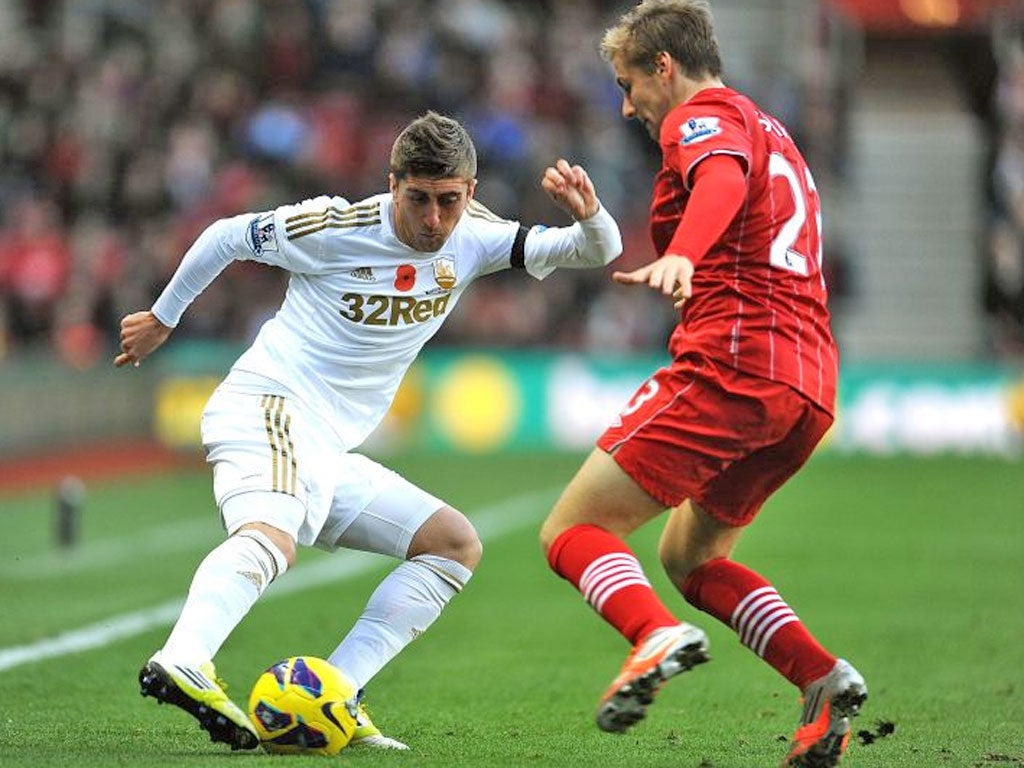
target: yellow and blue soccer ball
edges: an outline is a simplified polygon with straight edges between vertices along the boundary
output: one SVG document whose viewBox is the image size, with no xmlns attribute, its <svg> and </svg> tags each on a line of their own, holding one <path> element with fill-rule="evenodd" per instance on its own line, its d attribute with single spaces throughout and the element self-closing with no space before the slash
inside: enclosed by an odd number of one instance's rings
<svg viewBox="0 0 1024 768">
<path fill-rule="evenodd" d="M 323 659 L 311 656 L 295 656 L 280 661 L 268 668 L 256 681 L 249 698 L 249 715 L 265 749 L 271 753 L 292 754 L 296 753 L 333 755 L 345 748 L 351 740 L 356 727 L 355 713 L 346 706 L 346 701 L 353 700 L 357 692 L 343 673 Z"/>
</svg>

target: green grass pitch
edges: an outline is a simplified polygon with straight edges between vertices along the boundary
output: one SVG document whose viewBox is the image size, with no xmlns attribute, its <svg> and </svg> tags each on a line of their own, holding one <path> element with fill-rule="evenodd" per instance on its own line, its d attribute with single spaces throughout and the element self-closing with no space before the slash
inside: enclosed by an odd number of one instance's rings
<svg viewBox="0 0 1024 768">
<path fill-rule="evenodd" d="M 485 556 L 475 578 L 435 625 L 372 681 L 367 698 L 379 726 L 413 746 L 411 753 L 344 752 L 335 760 L 359 766 L 670 766 L 677 768 L 748 768 L 778 765 L 799 711 L 796 691 L 737 642 L 729 629 L 693 611 L 668 587 L 656 564 L 657 523 L 630 539 L 658 588 L 681 617 L 699 621 L 711 635 L 713 662 L 667 684 L 646 720 L 625 736 L 603 735 L 592 723 L 596 698 L 617 670 L 628 648 L 564 583 L 548 571 L 536 543 L 537 528 L 550 503 L 579 463 L 580 456 L 526 455 L 478 458 L 409 456 L 388 463 L 472 516 L 485 538 Z M 818 457 L 771 501 L 740 544 L 736 557 L 767 575 L 825 646 L 854 662 L 867 678 L 871 696 L 853 731 L 874 734 L 890 722 L 896 731 L 869 744 L 855 734 L 844 767 L 1024 766 L 1024 471 L 1019 463 L 950 457 L 919 460 Z M 215 766 L 318 765 L 331 758 L 293 758 L 235 752 L 214 743 L 182 712 L 139 696 L 136 677 L 140 664 L 161 644 L 196 563 L 220 537 L 206 472 L 185 473 L 96 484 L 87 490 L 79 546 L 63 554 L 54 547 L 50 491 L 0 498 L 0 766 Z M 281 657 L 300 653 L 327 655 L 358 613 L 389 561 L 345 552 L 333 555 L 303 550 L 298 564 L 260 602 L 218 655 L 218 668 L 241 703 L 260 670 Z"/>
</svg>

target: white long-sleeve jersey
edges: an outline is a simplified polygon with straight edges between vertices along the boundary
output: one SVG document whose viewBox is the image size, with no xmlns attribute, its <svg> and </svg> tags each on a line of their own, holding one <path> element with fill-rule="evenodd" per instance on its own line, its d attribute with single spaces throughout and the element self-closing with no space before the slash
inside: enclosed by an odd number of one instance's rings
<svg viewBox="0 0 1024 768">
<path fill-rule="evenodd" d="M 522 268 L 540 280 L 559 267 L 603 267 L 621 253 L 621 238 L 615 221 L 602 207 L 596 215 L 567 227 L 525 227 L 497 216 L 473 200 L 441 249 L 435 252 L 419 252 L 403 244 L 394 232 L 391 195 L 380 194 L 351 205 L 345 198 L 326 196 L 267 212 L 241 215 L 215 222 L 193 244 L 151 310 L 159 321 L 173 328 L 189 305 L 233 260 L 250 260 L 284 268 L 291 273 L 284 302 L 231 369 L 272 379 L 329 423 L 347 451 L 361 444 L 386 414 L 405 372 L 428 339 L 434 335 L 470 283 L 479 276 L 510 268 Z"/>
</svg>

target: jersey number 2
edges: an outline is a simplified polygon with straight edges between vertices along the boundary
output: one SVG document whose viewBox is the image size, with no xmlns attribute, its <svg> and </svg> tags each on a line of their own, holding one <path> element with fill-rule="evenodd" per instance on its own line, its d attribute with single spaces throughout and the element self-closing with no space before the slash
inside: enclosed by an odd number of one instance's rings
<svg viewBox="0 0 1024 768">
<path fill-rule="evenodd" d="M 770 260 L 772 266 L 805 276 L 809 274 L 808 256 L 799 252 L 794 247 L 799 236 L 806 224 L 807 214 L 807 204 L 795 167 L 781 153 L 771 153 L 769 161 L 769 174 L 772 180 L 780 178 L 786 181 L 792 194 L 794 205 L 794 211 L 791 217 L 784 223 L 771 243 Z M 813 254 L 820 269 L 822 255 L 821 242 L 822 221 L 820 209 L 814 214 L 818 237 L 817 253 Z M 813 192 L 816 188 L 809 170 L 805 170 L 805 176 L 808 189 Z"/>
</svg>

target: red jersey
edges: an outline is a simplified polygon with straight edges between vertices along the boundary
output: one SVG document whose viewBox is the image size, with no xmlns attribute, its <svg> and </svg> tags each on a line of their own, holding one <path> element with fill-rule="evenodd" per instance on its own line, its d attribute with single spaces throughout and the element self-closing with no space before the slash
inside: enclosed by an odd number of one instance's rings
<svg viewBox="0 0 1024 768">
<path fill-rule="evenodd" d="M 660 141 L 664 161 L 655 182 L 650 221 L 652 239 L 659 256 L 665 253 L 679 224 L 690 195 L 694 171 L 701 159 L 722 153 L 736 157 L 743 166 L 747 181 L 747 198 L 721 238 L 704 254 L 685 254 L 696 259 L 691 298 L 684 305 L 680 321 L 668 345 L 674 358 L 693 349 L 746 373 L 789 384 L 828 412 L 834 412 L 838 357 L 826 306 L 827 292 L 821 271 L 821 205 L 810 171 L 786 129 L 777 119 L 761 111 L 750 99 L 729 88 L 712 88 L 700 92 L 668 113 L 661 126 Z"/>
</svg>

